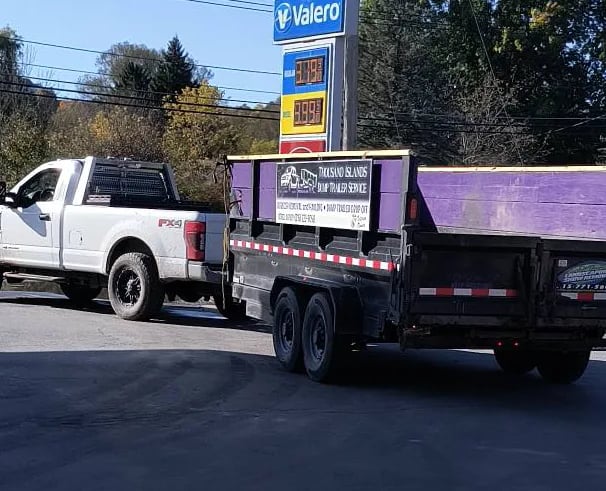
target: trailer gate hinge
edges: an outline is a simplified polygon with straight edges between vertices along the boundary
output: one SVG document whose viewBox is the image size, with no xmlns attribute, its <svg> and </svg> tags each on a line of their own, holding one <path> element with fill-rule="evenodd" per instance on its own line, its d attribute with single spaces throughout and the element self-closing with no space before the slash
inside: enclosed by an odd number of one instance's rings
<svg viewBox="0 0 606 491">
<path fill-rule="evenodd" d="M 413 244 L 407 244 L 405 248 L 405 255 L 406 257 L 410 257 L 412 256 L 413 248 Z"/>
</svg>

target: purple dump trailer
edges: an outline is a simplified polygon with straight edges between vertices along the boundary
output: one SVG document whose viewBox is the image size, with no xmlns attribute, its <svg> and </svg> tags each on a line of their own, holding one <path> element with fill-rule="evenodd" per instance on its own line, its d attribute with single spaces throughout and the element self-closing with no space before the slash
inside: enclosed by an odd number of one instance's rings
<svg viewBox="0 0 606 491">
<path fill-rule="evenodd" d="M 274 350 L 282 367 L 292 372 L 304 367 L 313 381 L 331 380 L 342 360 L 367 342 L 397 342 L 403 348 L 493 349 L 498 363 L 508 373 L 520 375 L 536 368 L 549 382 L 570 383 L 584 373 L 592 348 L 603 346 L 606 329 L 606 237 L 601 218 L 606 210 L 606 168 L 510 169 L 418 169 L 416 157 L 408 151 L 375 151 L 290 155 L 244 156 L 227 159 L 232 171 L 230 229 L 230 258 L 226 267 L 229 289 L 223 296 L 251 317 L 273 325 Z"/>
</svg>

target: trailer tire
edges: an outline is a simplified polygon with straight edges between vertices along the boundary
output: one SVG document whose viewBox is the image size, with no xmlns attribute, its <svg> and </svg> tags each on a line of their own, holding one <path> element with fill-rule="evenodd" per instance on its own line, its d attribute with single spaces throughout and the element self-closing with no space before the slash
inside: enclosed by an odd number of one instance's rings
<svg viewBox="0 0 606 491">
<path fill-rule="evenodd" d="M 555 384 L 570 384 L 581 378 L 587 368 L 591 352 L 591 350 L 584 350 L 582 351 L 570 351 L 566 352 L 550 351 L 546 351 L 539 354 L 538 361 L 538 370 L 545 381 Z"/>
<path fill-rule="evenodd" d="M 273 317 L 273 328 L 272 335 L 275 354 L 282 367 L 287 371 L 292 372 L 299 371 L 302 367 L 302 318 L 299 303 L 295 291 L 289 287 L 285 287 L 279 294 L 275 305 Z"/>
<path fill-rule="evenodd" d="M 160 281 L 157 269 L 153 260 L 150 256 L 142 253 L 126 253 L 118 258 L 111 267 L 108 284 L 108 292 L 111 305 L 115 313 L 122 319 L 136 321 L 144 321 L 157 314 L 161 309 L 164 301 L 165 291 L 164 287 Z"/>
<path fill-rule="evenodd" d="M 99 287 L 92 287 L 81 285 L 76 285 L 71 283 L 59 284 L 61 290 L 66 297 L 76 305 L 85 305 L 91 302 L 99 295 L 102 289 Z"/>
<path fill-rule="evenodd" d="M 505 373 L 512 375 L 523 375 L 535 369 L 537 364 L 535 352 L 527 350 L 509 350 L 495 349 L 494 352 L 496 362 Z"/>
<path fill-rule="evenodd" d="M 311 298 L 306 309 L 303 323 L 302 336 L 302 341 L 305 369 L 310 379 L 316 382 L 329 382 L 336 375 L 339 359 L 339 354 L 334 317 L 328 298 L 325 293 L 316 293 Z"/>
</svg>

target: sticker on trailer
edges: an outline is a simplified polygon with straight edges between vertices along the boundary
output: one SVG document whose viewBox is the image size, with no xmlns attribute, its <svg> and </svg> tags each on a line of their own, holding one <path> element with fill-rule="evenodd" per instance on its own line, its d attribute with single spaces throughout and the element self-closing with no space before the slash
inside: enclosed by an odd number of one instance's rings
<svg viewBox="0 0 606 491">
<path fill-rule="evenodd" d="M 341 160 L 335 161 L 291 162 L 281 163 L 277 165 L 276 201 L 276 219 L 277 223 L 355 230 L 370 230 L 371 177 L 372 165 L 371 160 Z"/>
<path fill-rule="evenodd" d="M 558 289 L 563 290 L 606 290 L 606 262 L 600 261 L 586 261 L 571 267 L 558 274 L 557 279 L 558 285 Z"/>
</svg>

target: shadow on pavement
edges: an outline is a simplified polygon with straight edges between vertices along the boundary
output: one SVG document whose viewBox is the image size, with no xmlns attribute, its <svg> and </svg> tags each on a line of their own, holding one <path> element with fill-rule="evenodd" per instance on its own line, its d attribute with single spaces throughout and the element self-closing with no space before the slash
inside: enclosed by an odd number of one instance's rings
<svg viewBox="0 0 606 491">
<path fill-rule="evenodd" d="M 231 321 L 221 316 L 214 307 L 177 304 L 172 303 L 165 305 L 158 318 L 150 319 L 149 323 L 194 327 L 222 328 L 226 329 L 245 330 L 269 333 L 271 328 L 259 322 L 253 320 L 239 321 Z M 89 312 L 94 314 L 115 315 L 108 300 L 96 300 L 85 306 L 76 305 L 63 296 L 48 294 L 36 294 L 17 292 L 11 292 L 10 296 L 0 298 L 0 305 L 5 304 L 41 306 L 49 307 L 54 309 L 69 310 L 81 312 Z"/>
</svg>

